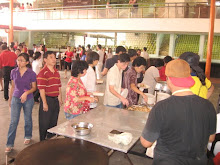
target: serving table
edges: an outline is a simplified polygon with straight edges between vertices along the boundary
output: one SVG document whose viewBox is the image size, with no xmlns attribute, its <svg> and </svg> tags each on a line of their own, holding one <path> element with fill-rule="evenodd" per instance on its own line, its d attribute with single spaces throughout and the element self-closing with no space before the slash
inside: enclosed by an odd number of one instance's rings
<svg viewBox="0 0 220 165">
<path fill-rule="evenodd" d="M 149 113 L 145 112 L 136 111 L 132 111 L 100 105 L 96 108 L 84 114 L 78 116 L 74 118 L 48 130 L 48 132 L 67 137 L 78 139 L 80 139 L 91 142 L 110 149 L 115 151 L 119 151 L 124 153 L 128 153 L 128 152 L 132 147 L 139 139 L 144 128 Z M 110 132 L 113 130 L 116 130 L 120 132 L 128 132 L 132 134 L 133 138 L 130 144 L 126 145 L 121 144 L 117 144 L 113 142 L 108 139 L 108 135 L 112 135 Z M 85 122 L 92 123 L 93 127 L 90 134 L 85 136 L 81 136 L 77 135 L 72 126 L 73 125 L 79 122 Z"/>
</svg>

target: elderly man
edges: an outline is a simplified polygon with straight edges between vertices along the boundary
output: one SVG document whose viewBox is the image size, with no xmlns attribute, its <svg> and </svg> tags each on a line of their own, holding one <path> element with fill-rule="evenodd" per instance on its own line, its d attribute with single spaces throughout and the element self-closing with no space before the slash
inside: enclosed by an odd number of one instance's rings
<svg viewBox="0 0 220 165">
<path fill-rule="evenodd" d="M 167 77 L 167 84 L 172 92 L 172 96 L 165 100 L 158 102 L 153 108 L 150 113 L 145 127 L 142 134 L 141 142 L 144 147 L 150 147 L 157 139 L 157 144 L 154 151 L 154 156 L 153 165 L 206 165 L 207 163 L 206 150 L 208 141 L 212 142 L 215 138 L 216 124 L 216 113 L 212 103 L 205 99 L 193 94 L 189 88 L 194 85 L 194 81 L 190 75 L 190 68 L 187 62 L 180 59 L 171 61 L 167 64 L 165 73 Z"/>
</svg>

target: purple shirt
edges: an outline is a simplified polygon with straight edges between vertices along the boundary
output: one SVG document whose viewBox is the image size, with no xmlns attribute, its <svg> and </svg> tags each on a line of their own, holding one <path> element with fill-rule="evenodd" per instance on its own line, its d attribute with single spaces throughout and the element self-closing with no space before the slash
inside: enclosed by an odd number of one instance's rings
<svg viewBox="0 0 220 165">
<path fill-rule="evenodd" d="M 29 67 L 23 75 L 22 77 L 21 77 L 18 67 L 14 69 L 11 72 L 11 80 L 13 80 L 15 85 L 14 91 L 13 94 L 14 97 L 20 98 L 22 94 L 26 91 L 30 90 L 31 88 L 31 84 L 32 82 L 36 82 L 36 75 L 34 71 L 32 71 Z M 27 100 L 33 98 L 33 93 L 32 93 L 27 96 Z"/>
</svg>

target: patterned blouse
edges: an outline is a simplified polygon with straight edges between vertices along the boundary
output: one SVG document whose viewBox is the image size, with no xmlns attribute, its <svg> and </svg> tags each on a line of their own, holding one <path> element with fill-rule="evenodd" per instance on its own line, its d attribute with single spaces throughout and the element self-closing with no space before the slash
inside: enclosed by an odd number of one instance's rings
<svg viewBox="0 0 220 165">
<path fill-rule="evenodd" d="M 137 105 L 138 103 L 138 94 L 131 89 L 131 84 L 134 83 L 137 87 L 137 73 L 134 68 L 135 67 L 133 67 L 129 68 L 124 74 L 123 85 L 123 87 L 128 89 L 128 94 L 127 98 L 129 102 L 129 106 L 132 105 Z"/>
<path fill-rule="evenodd" d="M 67 84 L 66 93 L 66 97 L 64 107 L 64 111 L 67 113 L 75 115 L 77 114 L 81 114 L 86 112 L 89 111 L 89 101 L 85 101 L 77 102 L 78 98 L 80 97 L 87 96 L 87 91 L 81 80 L 76 77 L 71 76 Z"/>
</svg>

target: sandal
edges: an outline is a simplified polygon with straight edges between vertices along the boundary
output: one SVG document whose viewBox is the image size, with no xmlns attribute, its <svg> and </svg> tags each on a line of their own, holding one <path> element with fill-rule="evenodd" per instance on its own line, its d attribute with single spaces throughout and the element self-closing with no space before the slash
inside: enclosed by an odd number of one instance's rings
<svg viewBox="0 0 220 165">
<path fill-rule="evenodd" d="M 31 139 L 25 139 L 24 142 L 25 145 L 28 145 L 30 143 Z"/>
<path fill-rule="evenodd" d="M 5 152 L 6 153 L 8 153 L 12 151 L 13 147 L 6 147 Z"/>
</svg>

